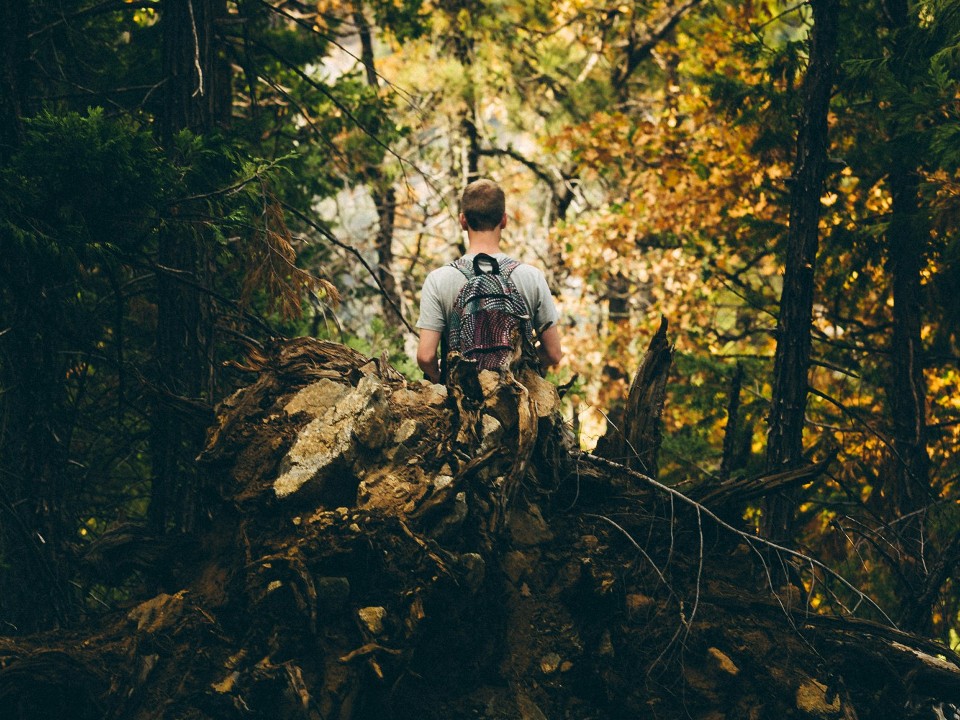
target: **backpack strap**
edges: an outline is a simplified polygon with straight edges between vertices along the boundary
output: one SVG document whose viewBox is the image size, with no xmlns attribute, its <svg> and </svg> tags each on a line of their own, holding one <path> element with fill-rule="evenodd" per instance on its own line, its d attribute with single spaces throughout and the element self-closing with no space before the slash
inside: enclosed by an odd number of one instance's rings
<svg viewBox="0 0 960 720">
<path fill-rule="evenodd" d="M 457 269 L 469 280 L 473 278 L 474 274 L 472 268 L 472 264 L 462 257 L 448 263 L 449 266 Z"/>
<path fill-rule="evenodd" d="M 498 274 L 507 279 L 521 263 L 514 259 L 509 257 L 501 261 L 486 253 L 477 253 L 472 260 L 467 260 L 465 256 L 453 261 L 448 264 L 459 270 L 469 280 L 478 275 L 489 274 Z M 491 266 L 490 270 L 481 269 L 481 263 Z"/>
<path fill-rule="evenodd" d="M 502 277 L 509 278 L 514 270 L 520 266 L 520 262 L 512 258 L 508 258 L 499 264 L 499 271 Z"/>
</svg>

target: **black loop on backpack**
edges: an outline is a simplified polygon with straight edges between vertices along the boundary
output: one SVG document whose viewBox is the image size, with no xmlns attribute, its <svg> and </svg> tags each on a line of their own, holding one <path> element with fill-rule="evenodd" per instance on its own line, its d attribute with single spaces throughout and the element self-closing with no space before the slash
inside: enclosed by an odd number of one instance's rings
<svg viewBox="0 0 960 720">
<path fill-rule="evenodd" d="M 474 272 L 476 275 L 489 274 L 500 274 L 500 269 L 498 261 L 493 257 L 484 253 L 479 253 L 474 257 L 473 264 Z M 489 273 L 485 273 L 480 267 L 480 262 L 482 261 L 493 266 Z"/>
</svg>

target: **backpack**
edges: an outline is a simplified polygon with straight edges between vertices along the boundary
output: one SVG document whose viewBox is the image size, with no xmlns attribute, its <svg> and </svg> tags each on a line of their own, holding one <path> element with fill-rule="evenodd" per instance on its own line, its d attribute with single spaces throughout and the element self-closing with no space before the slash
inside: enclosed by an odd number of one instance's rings
<svg viewBox="0 0 960 720">
<path fill-rule="evenodd" d="M 516 345 L 519 338 L 522 351 L 529 351 L 533 346 L 533 333 L 529 307 L 509 276 L 521 263 L 509 258 L 501 262 L 489 255 L 480 252 L 471 260 L 461 258 L 449 264 L 464 273 L 467 280 L 457 295 L 448 325 L 447 343 L 449 351 L 458 351 L 463 357 L 478 362 L 478 370 L 499 369 L 509 364 L 517 352 Z M 483 269 L 481 264 L 492 267 L 488 272 Z"/>
</svg>

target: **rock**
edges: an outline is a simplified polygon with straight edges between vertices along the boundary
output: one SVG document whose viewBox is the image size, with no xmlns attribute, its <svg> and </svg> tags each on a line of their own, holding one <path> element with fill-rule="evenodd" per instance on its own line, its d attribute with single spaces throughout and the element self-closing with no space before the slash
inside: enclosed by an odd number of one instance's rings
<svg viewBox="0 0 960 720">
<path fill-rule="evenodd" d="M 329 613 L 334 613 L 343 609 L 350 595 L 350 584 L 348 579 L 344 577 L 320 577 L 315 581 L 318 606 Z"/>
<path fill-rule="evenodd" d="M 322 416 L 328 409 L 334 407 L 351 390 L 350 386 L 324 378 L 301 389 L 284 407 L 284 411 L 288 416 L 303 412 L 315 418 Z"/>
<path fill-rule="evenodd" d="M 405 442 L 417 433 L 419 426 L 417 422 L 411 418 L 407 418 L 401 422 L 394 435 L 393 439 L 393 443 L 398 445 Z"/>
<path fill-rule="evenodd" d="M 384 633 L 384 622 L 387 616 L 387 612 L 385 608 L 379 606 L 364 607 L 358 611 L 358 615 L 361 621 L 364 625 L 373 635 L 378 636 Z"/>
<path fill-rule="evenodd" d="M 398 465 L 406 462 L 412 458 L 417 463 L 417 456 L 411 454 L 422 431 L 421 424 L 411 418 L 405 418 L 399 425 L 394 433 L 392 440 L 384 451 L 384 455 L 386 459 Z"/>
<path fill-rule="evenodd" d="M 482 586 L 486 575 L 486 564 L 482 557 L 477 553 L 465 553 L 459 557 L 460 563 L 464 573 L 464 581 L 469 589 L 476 591 Z"/>
<path fill-rule="evenodd" d="M 515 507 L 510 510 L 507 523 L 513 540 L 516 544 L 526 546 L 535 546 L 553 540 L 554 536 L 543 517 L 538 506 L 532 503 L 524 507 Z"/>
<path fill-rule="evenodd" d="M 415 398 L 417 404 L 422 403 L 430 407 L 440 407 L 446 402 L 448 395 L 446 386 L 439 384 L 433 384 L 426 380 L 420 380 L 420 387 L 424 389 L 421 392 L 411 393 Z"/>
<path fill-rule="evenodd" d="M 353 439 L 357 442 L 366 450 L 378 450 L 388 444 L 389 440 L 390 416 L 389 405 L 384 396 L 384 388 L 380 381 L 373 375 L 366 375 L 360 380 L 355 391 L 358 397 L 357 402 L 363 404 L 359 414 L 355 419 L 352 430 Z"/>
<path fill-rule="evenodd" d="M 834 696 L 833 701 L 828 703 L 826 695 L 828 687 L 814 679 L 810 678 L 799 686 L 796 692 L 796 704 L 797 708 L 815 717 L 828 718 L 840 714 L 841 706 L 839 696 Z"/>
<path fill-rule="evenodd" d="M 354 389 L 324 378 L 302 389 L 284 408 L 288 416 L 303 412 L 312 415 L 314 419 L 298 432 L 296 440 L 281 462 L 279 476 L 272 484 L 277 497 L 282 499 L 299 492 L 306 486 L 316 494 L 322 494 L 329 476 L 339 484 L 345 468 L 350 466 L 356 453 L 377 449 L 388 442 L 389 415 L 383 385 L 375 376 L 365 375 Z"/>
<path fill-rule="evenodd" d="M 526 371 L 521 374 L 520 381 L 527 389 L 531 400 L 534 406 L 537 417 L 542 418 L 550 417 L 559 411 L 560 399 L 556 386 L 535 372 L 531 371 Z"/>
<path fill-rule="evenodd" d="M 526 389 L 520 385 L 513 383 L 502 384 L 499 373 L 489 370 L 484 370 L 479 373 L 479 380 L 481 385 L 484 402 L 485 413 L 494 416 L 505 432 L 515 433 L 521 424 L 522 411 L 520 405 L 529 405 Z"/>
<path fill-rule="evenodd" d="M 736 665 L 730 658 L 730 657 L 717 648 L 711 646 L 708 650 L 708 655 L 714 660 L 715 660 L 720 670 L 734 676 L 738 674 L 740 671 Z"/>
<path fill-rule="evenodd" d="M 187 591 L 181 591 L 173 595 L 162 593 L 138 605 L 128 613 L 127 618 L 131 621 L 136 623 L 138 632 L 143 632 L 147 634 L 154 634 L 168 627 L 178 620 L 184 614 L 184 597 Z"/>
<path fill-rule="evenodd" d="M 550 652 L 542 658 L 541 657 L 540 666 L 541 671 L 546 675 L 552 675 L 559 669 L 561 662 L 560 656 L 556 653 Z"/>
<path fill-rule="evenodd" d="M 499 420 L 489 414 L 484 414 L 481 419 L 482 427 L 482 442 L 478 454 L 482 454 L 500 445 L 503 437 L 503 428 Z"/>
</svg>

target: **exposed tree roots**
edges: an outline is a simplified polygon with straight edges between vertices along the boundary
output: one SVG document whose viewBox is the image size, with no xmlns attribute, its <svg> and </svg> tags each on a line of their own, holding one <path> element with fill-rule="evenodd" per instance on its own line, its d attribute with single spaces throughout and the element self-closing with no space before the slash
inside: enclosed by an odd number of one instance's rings
<svg viewBox="0 0 960 720">
<path fill-rule="evenodd" d="M 143 554 L 143 538 L 90 549 L 95 566 L 127 567 L 119 559 L 137 551 L 162 568 L 144 586 L 161 588 L 85 628 L 33 637 L 0 639 L 0 704 L 6 718 L 37 720 L 60 717 L 149 719 L 296 718 L 349 720 L 445 718 L 933 718 L 960 699 L 960 673 L 949 651 L 880 623 L 810 611 L 811 596 L 856 602 L 857 591 L 798 553 L 786 553 L 734 528 L 716 506 L 699 505 L 632 468 L 572 451 L 559 419 L 556 390 L 532 373 L 479 373 L 468 363 L 453 364 L 449 388 L 407 383 L 382 360 L 370 360 L 340 345 L 302 339 L 281 344 L 255 361 L 259 379 L 224 403 L 202 458 L 210 522 L 201 535 Z M 806 585 L 770 589 L 767 570 L 773 562 L 789 564 Z M 737 492 L 729 485 L 712 497 L 728 509 Z M 654 437 L 648 423 L 630 437 Z"/>
</svg>

